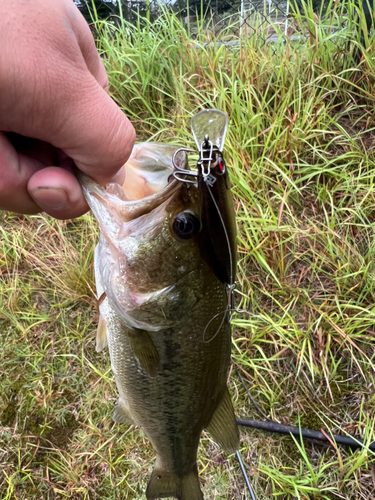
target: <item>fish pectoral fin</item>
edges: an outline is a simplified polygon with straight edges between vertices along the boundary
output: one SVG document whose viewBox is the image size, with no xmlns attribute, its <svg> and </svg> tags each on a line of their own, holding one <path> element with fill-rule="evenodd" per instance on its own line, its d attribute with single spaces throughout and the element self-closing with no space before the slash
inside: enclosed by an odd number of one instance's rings
<svg viewBox="0 0 375 500">
<path fill-rule="evenodd" d="M 96 350 L 97 352 L 101 352 L 104 348 L 108 346 L 107 336 L 106 329 L 106 325 L 101 315 L 100 314 L 98 324 L 96 340 Z"/>
<path fill-rule="evenodd" d="M 223 448 L 225 452 L 230 454 L 235 452 L 239 446 L 239 434 L 232 402 L 229 393 L 228 388 L 225 388 L 225 392 L 216 409 L 207 428 L 207 430 L 212 436 L 215 441 Z"/>
<path fill-rule="evenodd" d="M 152 473 L 146 492 L 146 496 L 147 500 L 153 500 L 161 498 L 174 497 L 180 500 L 203 500 L 204 498 L 200 488 L 197 470 L 191 472 L 184 476 L 179 477 L 172 472 L 165 470 L 156 463 L 156 465 Z"/>
<path fill-rule="evenodd" d="M 134 421 L 130 415 L 125 403 L 122 399 L 119 399 L 119 400 L 113 414 L 113 419 L 116 423 L 120 423 L 130 425 L 135 425 Z"/>
<path fill-rule="evenodd" d="M 155 377 L 159 369 L 160 360 L 158 351 L 149 333 L 143 330 L 128 330 L 128 333 L 132 350 L 141 368 L 151 377 Z"/>
</svg>

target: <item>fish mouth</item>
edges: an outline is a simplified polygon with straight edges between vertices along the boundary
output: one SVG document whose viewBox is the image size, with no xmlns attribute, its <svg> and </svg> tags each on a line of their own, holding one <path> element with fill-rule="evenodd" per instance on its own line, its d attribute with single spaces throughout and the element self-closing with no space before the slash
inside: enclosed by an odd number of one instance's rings
<svg viewBox="0 0 375 500">
<path fill-rule="evenodd" d="M 174 154 L 179 148 L 171 145 L 155 143 L 141 143 L 135 145 L 128 161 L 124 166 L 125 174 L 125 180 L 123 184 L 111 183 L 103 187 L 96 183 L 86 175 L 80 174 L 80 180 L 86 200 L 102 228 L 100 212 L 104 209 L 113 213 L 124 222 L 128 222 L 150 212 L 167 200 L 181 187 L 181 183 L 172 177 L 174 166 L 172 160 Z M 177 166 L 183 169 L 187 169 L 187 157 L 185 152 L 181 151 L 175 159 Z"/>
<path fill-rule="evenodd" d="M 172 326 L 179 320 L 175 310 L 193 306 L 196 294 L 184 283 L 188 278 L 184 276 L 175 281 L 165 283 L 161 272 L 160 281 L 149 281 L 147 267 L 138 256 L 137 251 L 141 245 L 153 240 L 165 224 L 167 207 L 183 185 L 171 175 L 174 170 L 172 159 L 178 147 L 163 144 L 143 143 L 135 145 L 129 160 L 125 165 L 125 180 L 122 186 L 118 184 L 109 184 L 104 187 L 100 186 L 87 176 L 81 174 L 80 180 L 85 197 L 100 227 L 99 251 L 95 268 L 96 279 L 100 276 L 104 291 L 113 308 L 122 319 L 128 328 L 155 331 Z M 175 159 L 178 167 L 186 169 L 187 165 L 186 153 L 182 151 Z M 134 275 L 134 263 L 138 274 Z"/>
</svg>

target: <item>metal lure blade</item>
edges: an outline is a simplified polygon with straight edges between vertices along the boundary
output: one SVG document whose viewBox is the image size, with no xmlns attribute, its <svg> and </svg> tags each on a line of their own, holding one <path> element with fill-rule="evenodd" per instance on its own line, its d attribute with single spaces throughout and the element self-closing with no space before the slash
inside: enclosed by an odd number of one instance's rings
<svg viewBox="0 0 375 500">
<path fill-rule="evenodd" d="M 216 109 L 211 109 L 207 110 L 202 110 L 191 118 L 191 128 L 193 136 L 199 151 L 201 151 L 202 144 L 205 139 L 205 136 L 208 135 L 211 142 L 221 152 L 222 152 L 227 131 L 228 119 L 227 114 Z"/>
</svg>

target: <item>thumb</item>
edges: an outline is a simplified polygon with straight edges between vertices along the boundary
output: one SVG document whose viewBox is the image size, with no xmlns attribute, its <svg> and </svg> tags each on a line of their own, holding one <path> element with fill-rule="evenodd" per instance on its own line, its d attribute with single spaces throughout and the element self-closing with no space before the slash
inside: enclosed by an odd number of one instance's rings
<svg viewBox="0 0 375 500">
<path fill-rule="evenodd" d="M 57 136 L 49 139 L 55 146 L 63 150 L 74 162 L 78 168 L 98 182 L 103 184 L 110 181 L 130 156 L 135 140 L 135 131 L 130 121 L 102 87 L 88 71 L 85 76 L 90 76 L 89 80 L 79 85 L 81 91 L 75 99 L 70 99 L 66 104 L 64 115 L 64 122 L 58 128 Z"/>
</svg>

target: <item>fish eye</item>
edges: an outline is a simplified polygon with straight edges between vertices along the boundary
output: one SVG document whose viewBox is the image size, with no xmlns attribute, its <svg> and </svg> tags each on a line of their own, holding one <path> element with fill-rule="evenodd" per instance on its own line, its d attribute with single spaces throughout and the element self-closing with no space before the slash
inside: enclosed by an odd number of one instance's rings
<svg viewBox="0 0 375 500">
<path fill-rule="evenodd" d="M 175 234 L 177 236 L 181 239 L 188 240 L 195 236 L 200 230 L 201 225 L 198 217 L 192 212 L 188 211 L 184 211 L 176 215 L 173 221 L 172 227 Z"/>
</svg>

